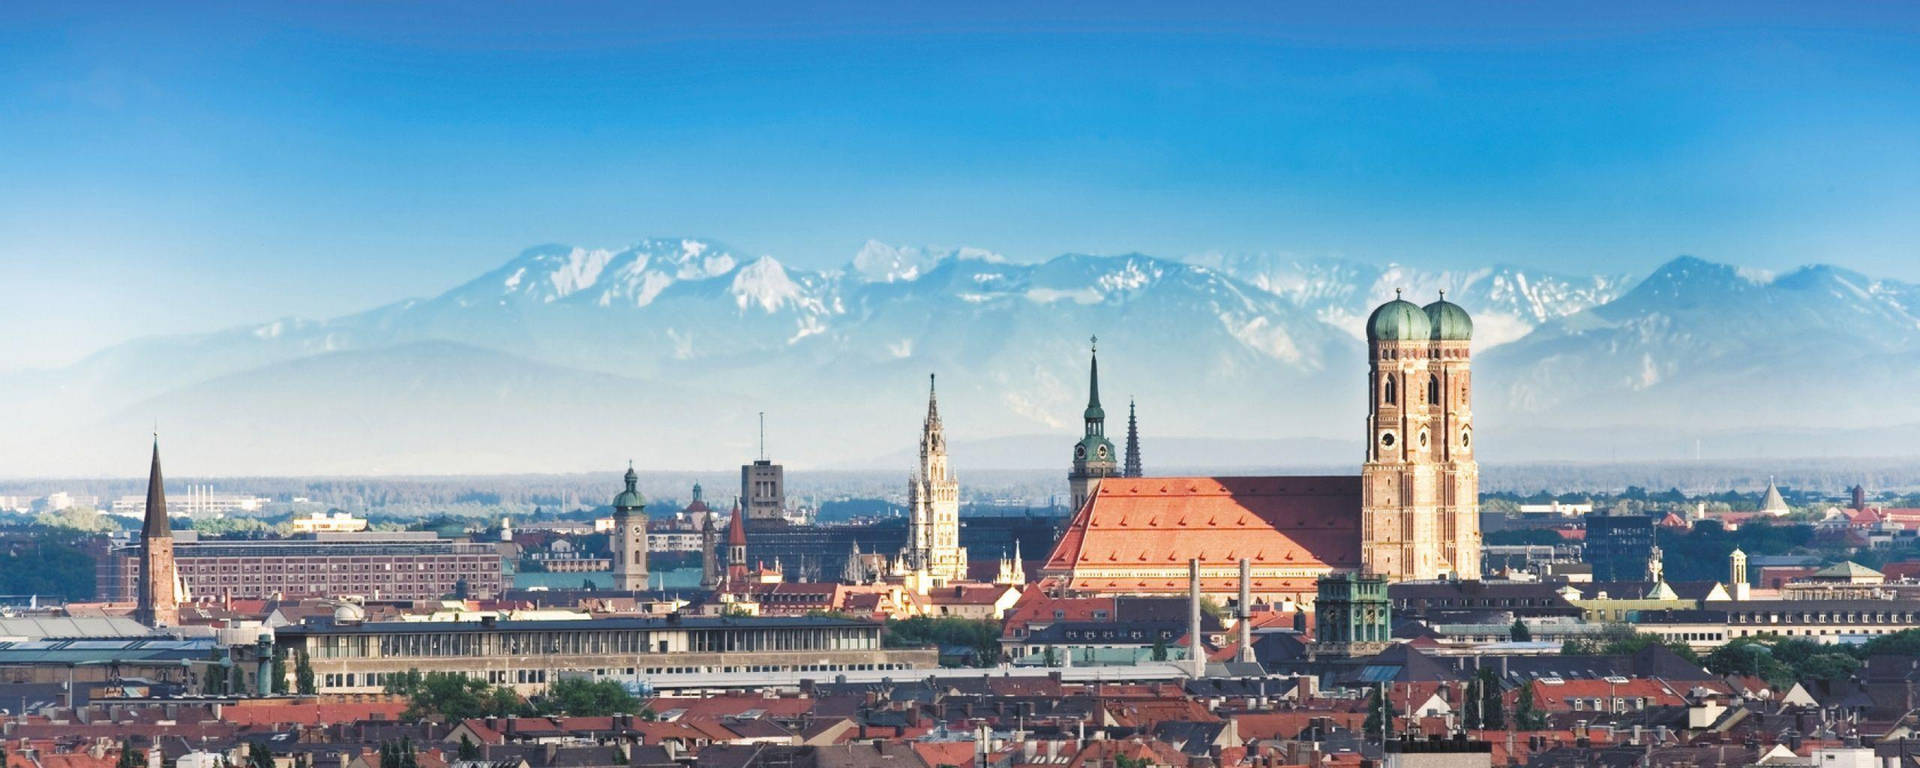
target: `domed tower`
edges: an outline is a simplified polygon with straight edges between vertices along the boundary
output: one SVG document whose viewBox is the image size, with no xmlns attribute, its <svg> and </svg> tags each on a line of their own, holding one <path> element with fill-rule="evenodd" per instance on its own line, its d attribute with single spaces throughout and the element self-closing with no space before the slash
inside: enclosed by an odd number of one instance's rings
<svg viewBox="0 0 1920 768">
<path fill-rule="evenodd" d="M 1118 457 L 1112 443 L 1104 434 L 1104 412 L 1099 399 L 1098 386 L 1097 337 L 1091 340 L 1092 345 L 1090 368 L 1089 401 L 1083 414 L 1084 430 L 1082 439 L 1076 443 L 1069 477 L 1072 508 L 1069 512 L 1077 512 L 1095 491 L 1100 479 L 1118 475 Z"/>
<path fill-rule="evenodd" d="M 613 499 L 613 528 L 609 541 L 612 557 L 613 589 L 625 591 L 642 591 L 648 588 L 647 541 L 647 518 L 644 498 L 637 490 L 637 475 L 631 465 L 624 476 L 625 489 Z"/>
<path fill-rule="evenodd" d="M 1423 308 L 1429 319 L 1431 344 L 1427 388 L 1435 455 L 1438 466 L 1437 513 L 1440 535 L 1442 570 L 1464 580 L 1481 576 L 1481 538 L 1478 515 L 1478 468 L 1474 455 L 1470 365 L 1471 319 L 1463 308 L 1445 300 L 1443 291 L 1439 299 Z"/>
<path fill-rule="evenodd" d="M 1366 328 L 1369 351 L 1368 443 L 1362 473 L 1362 566 L 1365 571 L 1395 581 L 1436 578 L 1455 571 L 1441 537 L 1446 533 L 1439 514 L 1441 477 L 1436 417 L 1442 396 L 1435 363 L 1434 324 L 1428 310 L 1397 297 L 1377 308 L 1368 318 Z"/>
</svg>

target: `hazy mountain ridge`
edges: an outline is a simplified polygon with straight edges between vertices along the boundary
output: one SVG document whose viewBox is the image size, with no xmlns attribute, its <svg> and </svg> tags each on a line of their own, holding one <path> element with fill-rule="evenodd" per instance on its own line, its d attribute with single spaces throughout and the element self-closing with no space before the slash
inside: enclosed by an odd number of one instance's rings
<svg viewBox="0 0 1920 768">
<path fill-rule="evenodd" d="M 702 239 L 649 239 L 620 250 L 541 245 L 441 294 L 324 321 L 287 319 L 195 336 L 141 339 L 104 350 L 66 369 L 0 377 L 0 390 L 39 415 L 0 449 L 21 472 L 110 471 L 124 451 L 93 447 L 157 417 L 220 447 L 203 458 L 258 472 L 302 472 L 301 459 L 274 449 L 275 440 L 303 444 L 314 471 L 452 472 L 582 468 L 629 456 L 663 469 L 724 466 L 750 451 L 752 413 L 769 410 L 783 456 L 797 464 L 853 466 L 911 444 L 924 403 L 925 374 L 938 371 L 950 430 L 973 439 L 1076 431 L 1085 393 L 1086 336 L 1100 335 L 1109 429 L 1118 434 L 1127 397 L 1140 398 L 1144 434 L 1214 438 L 1215 446 L 1185 445 L 1179 453 L 1209 458 L 1266 451 L 1250 440 L 1296 440 L 1301 463 L 1351 463 L 1354 452 L 1339 449 L 1362 420 L 1360 324 L 1369 308 L 1400 290 L 1423 304 L 1444 290 L 1476 317 L 1476 410 L 1484 428 L 1719 430 L 1868 424 L 1870 415 L 1920 421 L 1920 410 L 1847 395 L 1860 388 L 1891 395 L 1920 381 L 1900 357 L 1920 342 L 1920 288 L 1820 265 L 1769 279 L 1693 258 L 1675 259 L 1635 285 L 1622 276 L 1573 277 L 1505 265 L 1466 271 L 1430 271 L 1329 260 L 1210 256 L 1186 262 L 1141 255 L 1067 255 L 1023 265 L 984 250 L 904 248 L 870 242 L 839 270 L 804 271 Z M 73 451 L 40 449 L 52 435 L 79 438 Z M 1848 374 L 1834 376 L 1809 360 L 1841 362 Z M 1574 445 L 1562 457 L 1594 456 L 1594 445 Z M 463 426 L 441 431 L 417 413 Z M 1499 441 L 1486 442 L 1483 459 L 1499 455 Z M 355 452 L 356 440 L 388 447 Z M 1250 454 L 1238 466 L 1272 463 Z"/>
</svg>

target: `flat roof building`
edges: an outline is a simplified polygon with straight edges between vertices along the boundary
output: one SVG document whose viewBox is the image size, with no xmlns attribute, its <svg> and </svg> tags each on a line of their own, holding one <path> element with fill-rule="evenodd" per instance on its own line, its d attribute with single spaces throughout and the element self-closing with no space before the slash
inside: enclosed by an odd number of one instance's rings
<svg viewBox="0 0 1920 768">
<path fill-rule="evenodd" d="M 651 676 L 744 673 L 922 669 L 938 666 L 934 649 L 884 649 L 881 623 L 828 617 L 668 617 L 662 618 L 616 618 L 564 621 L 394 622 L 301 625 L 277 629 L 274 642 L 291 653 L 305 653 L 314 671 L 317 693 L 380 693 L 390 676 L 411 670 L 455 672 L 531 694 L 566 676 L 644 683 Z"/>
<path fill-rule="evenodd" d="M 492 544 L 442 539 L 430 532 L 315 533 L 271 540 L 200 540 L 185 530 L 174 534 L 173 559 L 186 599 L 237 598 L 245 599 L 356 596 L 390 600 L 429 600 L 464 591 L 468 597 L 484 599 L 499 595 L 503 587 L 501 556 Z M 127 602 L 135 600 L 141 549 L 137 543 L 113 547 L 96 568 L 96 595 L 105 602 Z"/>
</svg>

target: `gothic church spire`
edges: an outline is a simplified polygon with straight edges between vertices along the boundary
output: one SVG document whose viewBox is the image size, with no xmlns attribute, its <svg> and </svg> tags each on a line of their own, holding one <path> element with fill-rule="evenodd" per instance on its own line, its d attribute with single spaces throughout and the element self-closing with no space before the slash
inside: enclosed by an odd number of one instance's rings
<svg viewBox="0 0 1920 768">
<path fill-rule="evenodd" d="M 1123 474 L 1126 477 L 1142 477 L 1143 473 L 1141 461 L 1139 439 L 1134 402 L 1130 399 Z"/>
</svg>

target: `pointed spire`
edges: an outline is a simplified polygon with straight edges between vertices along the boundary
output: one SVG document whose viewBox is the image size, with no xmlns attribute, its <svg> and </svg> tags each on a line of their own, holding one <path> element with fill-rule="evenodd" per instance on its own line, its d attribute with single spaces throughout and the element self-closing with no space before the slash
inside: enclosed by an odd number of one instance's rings
<svg viewBox="0 0 1920 768">
<path fill-rule="evenodd" d="M 1140 448 L 1134 402 L 1130 397 L 1127 433 L 1125 448 L 1125 459 L 1123 473 L 1125 477 L 1142 477 L 1143 473 L 1141 461 Z"/>
<path fill-rule="evenodd" d="M 729 547 L 743 547 L 747 545 L 742 507 L 740 499 L 736 497 L 732 510 L 728 536 Z"/>
<path fill-rule="evenodd" d="M 1089 399 L 1084 414 L 1087 435 L 1103 434 L 1104 411 L 1100 402 L 1098 380 L 1097 336 L 1090 337 L 1090 360 Z"/>
<path fill-rule="evenodd" d="M 928 432 L 938 431 L 941 425 L 937 402 L 937 390 L 935 386 L 935 375 L 930 373 L 929 378 L 929 402 L 925 423 Z"/>
<path fill-rule="evenodd" d="M 1790 507 L 1785 501 L 1772 476 L 1770 476 L 1768 485 L 1763 498 L 1761 511 L 1770 514 L 1785 514 L 1790 511 Z"/>
<path fill-rule="evenodd" d="M 170 526 L 165 497 L 163 479 L 156 431 L 153 444 L 152 457 L 147 492 L 143 537 L 149 539 L 171 537 Z"/>
</svg>

